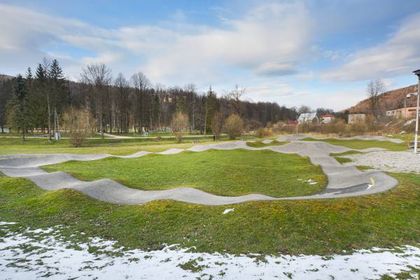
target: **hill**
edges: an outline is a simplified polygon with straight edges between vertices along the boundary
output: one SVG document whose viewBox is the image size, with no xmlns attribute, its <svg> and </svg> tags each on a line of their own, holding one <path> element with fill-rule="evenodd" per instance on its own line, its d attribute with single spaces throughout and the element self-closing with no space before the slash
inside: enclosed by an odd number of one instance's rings
<svg viewBox="0 0 420 280">
<path fill-rule="evenodd" d="M 15 77 L 7 75 L 1 74 L 0 75 L 0 81 L 6 81 L 11 79 Z"/>
<path fill-rule="evenodd" d="M 404 107 L 404 104 L 407 94 L 413 93 L 417 93 L 417 85 L 410 85 L 410 86 L 392 90 L 382 93 L 379 97 L 379 102 L 381 107 L 383 111 L 390 110 L 399 108 Z M 366 98 L 348 109 L 349 113 L 370 113 L 370 99 Z M 407 107 L 412 107 L 416 106 L 416 97 L 412 96 L 406 100 L 407 104 Z"/>
</svg>

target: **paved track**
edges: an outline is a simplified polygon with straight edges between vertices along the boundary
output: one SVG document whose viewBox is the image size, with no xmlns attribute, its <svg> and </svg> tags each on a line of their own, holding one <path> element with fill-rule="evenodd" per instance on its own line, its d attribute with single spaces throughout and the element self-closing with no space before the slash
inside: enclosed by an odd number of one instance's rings
<svg viewBox="0 0 420 280">
<path fill-rule="evenodd" d="M 80 155 L 72 154 L 20 155 L 0 156 L 0 172 L 11 177 L 22 177 L 30 180 L 40 187 L 47 190 L 54 190 L 68 188 L 77 190 L 93 198 L 107 202 L 121 204 L 141 204 L 156 200 L 168 199 L 191 203 L 207 205 L 223 205 L 262 200 L 289 200 L 324 199 L 357 196 L 365 195 L 387 191 L 398 184 L 397 180 L 380 171 L 363 172 L 352 166 L 343 166 L 332 157 L 329 153 L 339 153 L 351 150 L 345 147 L 333 145 L 324 142 L 300 141 L 298 137 L 287 138 L 290 142 L 284 145 L 259 148 L 254 148 L 247 146 L 245 141 L 228 142 L 204 145 L 197 145 L 185 150 L 199 152 L 212 149 L 223 150 L 241 149 L 254 150 L 266 149 L 281 153 L 292 153 L 309 158 L 313 164 L 320 166 L 329 179 L 326 189 L 321 193 L 307 196 L 278 198 L 259 194 L 254 194 L 232 197 L 214 195 L 192 188 L 175 188 L 167 190 L 147 191 L 129 188 L 119 183 L 109 179 L 104 179 L 88 182 L 79 180 L 64 172 L 55 172 L 49 173 L 39 168 L 44 165 L 59 163 L 71 160 L 86 161 L 101 159 L 109 157 L 130 158 L 140 157 L 149 154 L 149 152 L 140 152 L 126 156 L 115 156 L 107 154 Z M 157 154 L 176 154 L 184 151 L 184 149 L 171 149 Z M 382 149 L 364 149 L 362 152 L 377 151 Z M 283 137 L 278 140 L 285 140 Z"/>
</svg>

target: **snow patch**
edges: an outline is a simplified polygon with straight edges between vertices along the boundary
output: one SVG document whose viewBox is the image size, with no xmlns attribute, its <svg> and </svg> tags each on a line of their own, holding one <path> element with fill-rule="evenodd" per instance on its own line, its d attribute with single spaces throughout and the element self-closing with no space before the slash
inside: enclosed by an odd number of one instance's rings
<svg viewBox="0 0 420 280">
<path fill-rule="evenodd" d="M 274 256 L 195 253 L 187 249 L 181 249 L 176 245 L 168 246 L 161 250 L 152 251 L 132 250 L 125 250 L 121 247 L 117 247 L 115 242 L 91 237 L 87 243 L 72 244 L 60 238 L 57 231 L 58 227 L 48 229 L 26 230 L 20 234 L 8 230 L 7 223 L 2 222 L 0 229 L 5 234 L 0 241 L 0 274 L 2 279 L 33 279 L 47 277 L 51 279 L 167 279 L 209 279 L 213 278 L 234 279 L 271 279 L 275 278 L 286 279 L 379 279 L 383 274 L 391 275 L 420 266 L 420 249 L 412 246 L 405 246 L 395 250 L 376 248 L 368 250 L 360 250 L 351 254 L 343 255 L 320 256 L 314 255 L 282 255 Z"/>
<path fill-rule="evenodd" d="M 224 215 L 234 211 L 234 208 L 228 208 L 230 209 L 225 209 L 222 214 Z"/>
</svg>

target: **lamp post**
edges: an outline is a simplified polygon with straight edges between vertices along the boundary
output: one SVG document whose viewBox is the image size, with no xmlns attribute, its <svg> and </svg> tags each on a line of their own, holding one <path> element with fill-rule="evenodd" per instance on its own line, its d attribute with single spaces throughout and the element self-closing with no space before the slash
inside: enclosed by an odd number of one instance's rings
<svg viewBox="0 0 420 280">
<path fill-rule="evenodd" d="M 419 120 L 419 116 L 420 98 L 420 69 L 418 69 L 413 72 L 418 78 L 417 94 L 417 98 L 416 115 L 416 121 L 415 130 L 414 149 L 414 153 L 417 154 L 418 142 L 418 136 Z"/>
</svg>

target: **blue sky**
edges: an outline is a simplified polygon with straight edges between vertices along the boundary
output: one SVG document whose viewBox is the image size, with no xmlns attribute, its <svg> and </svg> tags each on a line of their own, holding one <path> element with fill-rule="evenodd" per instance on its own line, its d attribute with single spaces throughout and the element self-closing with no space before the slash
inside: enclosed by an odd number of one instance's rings
<svg viewBox="0 0 420 280">
<path fill-rule="evenodd" d="M 0 1 L 0 73 L 11 74 L 24 73 L 28 66 L 34 67 L 43 57 L 58 58 L 68 78 L 74 80 L 79 80 L 82 68 L 91 63 L 105 63 L 111 68 L 115 77 L 121 72 L 128 78 L 135 72 L 143 72 L 153 83 L 168 86 L 183 86 L 193 83 L 199 91 L 205 91 L 210 85 L 222 96 L 237 85 L 246 89 L 244 99 L 255 101 L 273 101 L 285 106 L 298 106 L 305 104 L 313 108 L 326 107 L 338 110 L 346 108 L 366 96 L 366 83 L 372 79 L 383 79 L 388 89 L 414 84 L 416 80 L 411 71 L 420 67 L 420 0 L 401 1 L 388 0 L 250 1 L 113 1 L 109 0 L 73 1 L 5 1 Z"/>
</svg>

